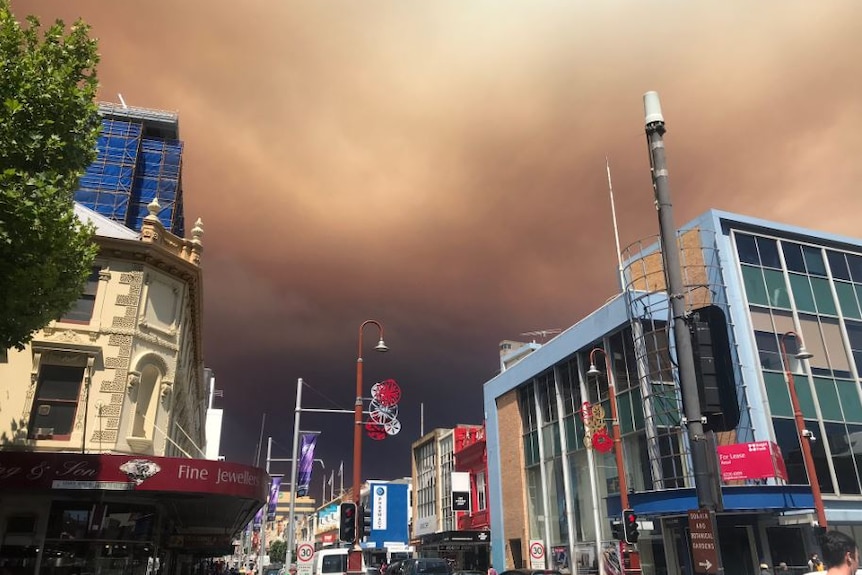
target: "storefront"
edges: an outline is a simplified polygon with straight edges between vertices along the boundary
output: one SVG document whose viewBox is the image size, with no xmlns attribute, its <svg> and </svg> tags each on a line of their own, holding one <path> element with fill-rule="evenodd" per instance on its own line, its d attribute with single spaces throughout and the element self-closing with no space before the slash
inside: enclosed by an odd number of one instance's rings
<svg viewBox="0 0 862 575">
<path fill-rule="evenodd" d="M 266 501 L 268 494 L 267 476 L 262 469 L 220 461 L 145 456 L 30 452 L 0 452 L 0 569 L 6 575 L 26 574 L 65 575 L 191 575 L 199 559 L 232 553 L 232 539 Z"/>
<path fill-rule="evenodd" d="M 446 531 L 421 536 L 416 547 L 421 557 L 438 557 L 447 559 L 454 564 L 456 570 L 486 570 L 490 565 L 490 531 Z"/>
</svg>

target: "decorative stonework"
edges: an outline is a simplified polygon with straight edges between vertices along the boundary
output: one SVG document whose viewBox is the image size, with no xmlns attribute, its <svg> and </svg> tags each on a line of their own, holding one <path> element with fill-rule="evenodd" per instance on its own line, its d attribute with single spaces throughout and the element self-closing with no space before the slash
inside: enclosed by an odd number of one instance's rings
<svg viewBox="0 0 862 575">
<path fill-rule="evenodd" d="M 130 393 L 135 390 L 140 382 L 140 378 L 141 374 L 139 371 L 130 371 L 128 374 L 128 378 L 127 389 Z"/>
<path fill-rule="evenodd" d="M 116 430 L 95 430 L 91 438 L 91 443 L 94 442 L 115 443 L 118 435 Z"/>
</svg>

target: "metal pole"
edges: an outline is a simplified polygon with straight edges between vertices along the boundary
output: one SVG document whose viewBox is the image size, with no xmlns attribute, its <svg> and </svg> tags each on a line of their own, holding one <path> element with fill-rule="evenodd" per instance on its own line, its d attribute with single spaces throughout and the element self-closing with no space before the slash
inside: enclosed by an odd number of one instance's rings
<svg viewBox="0 0 862 575">
<path fill-rule="evenodd" d="M 289 505 L 287 546 L 285 560 L 285 565 L 289 568 L 293 561 L 293 556 L 295 544 L 295 531 L 294 527 L 297 474 L 297 464 L 299 445 L 300 423 L 302 388 L 304 384 L 302 378 L 298 378 L 297 382 L 292 453 L 291 473 L 290 480 L 290 501 Z"/>
<path fill-rule="evenodd" d="M 260 544 L 258 558 L 258 571 L 260 575 L 263 575 L 264 571 L 263 556 L 264 558 L 266 543 L 266 535 L 268 519 L 268 498 L 263 508 L 260 536 Z M 268 476 L 271 468 L 270 467 L 272 444 L 272 439 L 271 435 L 268 439 L 265 469 Z M 270 478 L 270 490 L 271 488 L 271 480 Z M 266 493 L 269 493 L 269 488 Z"/>
<path fill-rule="evenodd" d="M 815 464 L 810 444 L 812 434 L 805 429 L 805 423 L 795 386 L 794 378 L 789 363 L 785 345 L 785 338 L 789 336 L 796 337 L 800 344 L 799 348 L 803 347 L 801 338 L 792 330 L 781 335 L 780 340 L 782 356 L 788 388 L 791 400 L 794 418 L 801 447 L 806 471 L 810 485 L 819 526 L 825 529 L 827 525 L 826 515 Z"/>
<path fill-rule="evenodd" d="M 596 554 L 598 570 L 598 575 L 606 575 L 603 558 L 602 533 L 598 485 L 597 470 L 594 457 L 594 451 L 591 445 L 585 445 L 590 483 L 592 512 L 595 535 Z M 579 381 L 581 396 L 585 402 L 589 397 L 586 385 L 586 380 L 582 354 L 577 354 L 578 364 Z M 585 420 L 585 427 L 588 425 Z M 572 557 L 571 561 L 576 560 Z"/>
<path fill-rule="evenodd" d="M 709 453 L 710 443 L 704 432 L 691 338 L 687 318 L 686 305 L 676 228 L 674 223 L 663 134 L 666 130 L 658 94 L 654 92 L 648 92 L 643 95 L 645 118 L 645 126 L 659 223 L 662 255 L 667 289 L 673 320 L 673 330 L 679 379 L 684 411 L 684 423 L 686 427 L 691 451 L 694 483 L 699 507 L 714 512 L 722 508 L 720 486 L 710 473 L 711 466 L 709 458 L 716 456 Z M 717 573 L 724 573 L 717 530 L 713 529 L 716 552 L 718 558 Z"/>
<path fill-rule="evenodd" d="M 657 92 L 647 92 L 644 96 L 645 122 L 659 222 L 662 253 L 673 320 L 673 329 L 683 406 L 691 449 L 695 486 L 700 507 L 714 510 L 720 506 L 711 489 L 708 460 L 708 442 L 704 432 L 691 339 L 686 315 L 685 288 L 681 271 L 679 250 L 673 216 L 663 135 L 666 131 Z"/>
<path fill-rule="evenodd" d="M 359 326 L 358 335 L 358 351 L 356 365 L 356 393 L 354 411 L 353 475 L 353 500 L 358 512 L 360 507 L 361 475 L 363 398 L 363 357 L 362 337 L 365 326 L 372 324 L 379 329 L 380 341 L 375 349 L 379 351 L 386 351 L 386 347 L 383 341 L 384 330 L 382 325 L 375 320 L 366 320 Z M 348 556 L 348 572 L 360 573 L 362 569 L 361 562 L 361 550 L 360 543 L 362 526 L 359 522 L 357 512 L 357 519 L 356 538 Z"/>
</svg>

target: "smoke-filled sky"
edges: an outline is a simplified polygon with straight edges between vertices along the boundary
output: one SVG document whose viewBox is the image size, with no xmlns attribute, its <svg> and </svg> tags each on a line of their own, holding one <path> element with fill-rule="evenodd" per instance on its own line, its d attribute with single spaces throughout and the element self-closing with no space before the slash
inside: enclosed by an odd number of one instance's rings
<svg viewBox="0 0 862 575">
<path fill-rule="evenodd" d="M 499 370 L 498 342 L 530 338 L 524 332 L 568 327 L 616 293 L 615 252 L 604 159 L 611 162 L 621 239 L 624 246 L 657 233 L 643 127 L 642 93 L 656 89 L 662 98 L 675 217 L 679 225 L 712 207 L 858 237 L 862 197 L 862 2 L 818 1 L 709 2 L 442 0 L 408 1 L 151 0 L 140 2 L 30 0 L 12 2 L 17 16 L 35 13 L 45 20 L 85 18 L 100 41 L 101 100 L 179 111 L 183 141 L 186 221 L 202 217 L 205 229 L 205 357 L 226 397 L 223 451 L 230 460 L 252 463 L 264 411 L 267 432 L 277 443 L 272 457 L 289 457 L 297 377 L 305 378 L 304 407 L 353 407 L 359 323 L 368 318 L 383 322 L 390 353 L 371 352 L 377 335 L 373 327 L 364 331 L 366 384 L 392 377 L 402 386 L 401 434 L 381 443 L 365 441 L 363 477 L 391 477 L 410 474 L 409 446 L 420 435 L 420 404 L 424 404 L 424 429 L 482 422 L 481 386 Z M 350 485 L 352 417 L 306 413 L 302 428 L 323 430 L 317 449 L 330 470 L 345 461 L 345 485 Z"/>
</svg>

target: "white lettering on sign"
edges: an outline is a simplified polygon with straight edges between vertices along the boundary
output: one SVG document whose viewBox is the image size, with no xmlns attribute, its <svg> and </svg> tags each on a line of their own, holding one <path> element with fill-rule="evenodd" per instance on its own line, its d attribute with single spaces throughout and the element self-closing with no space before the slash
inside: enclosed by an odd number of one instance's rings
<svg viewBox="0 0 862 575">
<path fill-rule="evenodd" d="M 192 480 L 207 481 L 208 479 L 209 470 L 195 467 L 185 464 L 179 465 L 178 474 L 178 478 Z"/>
</svg>

